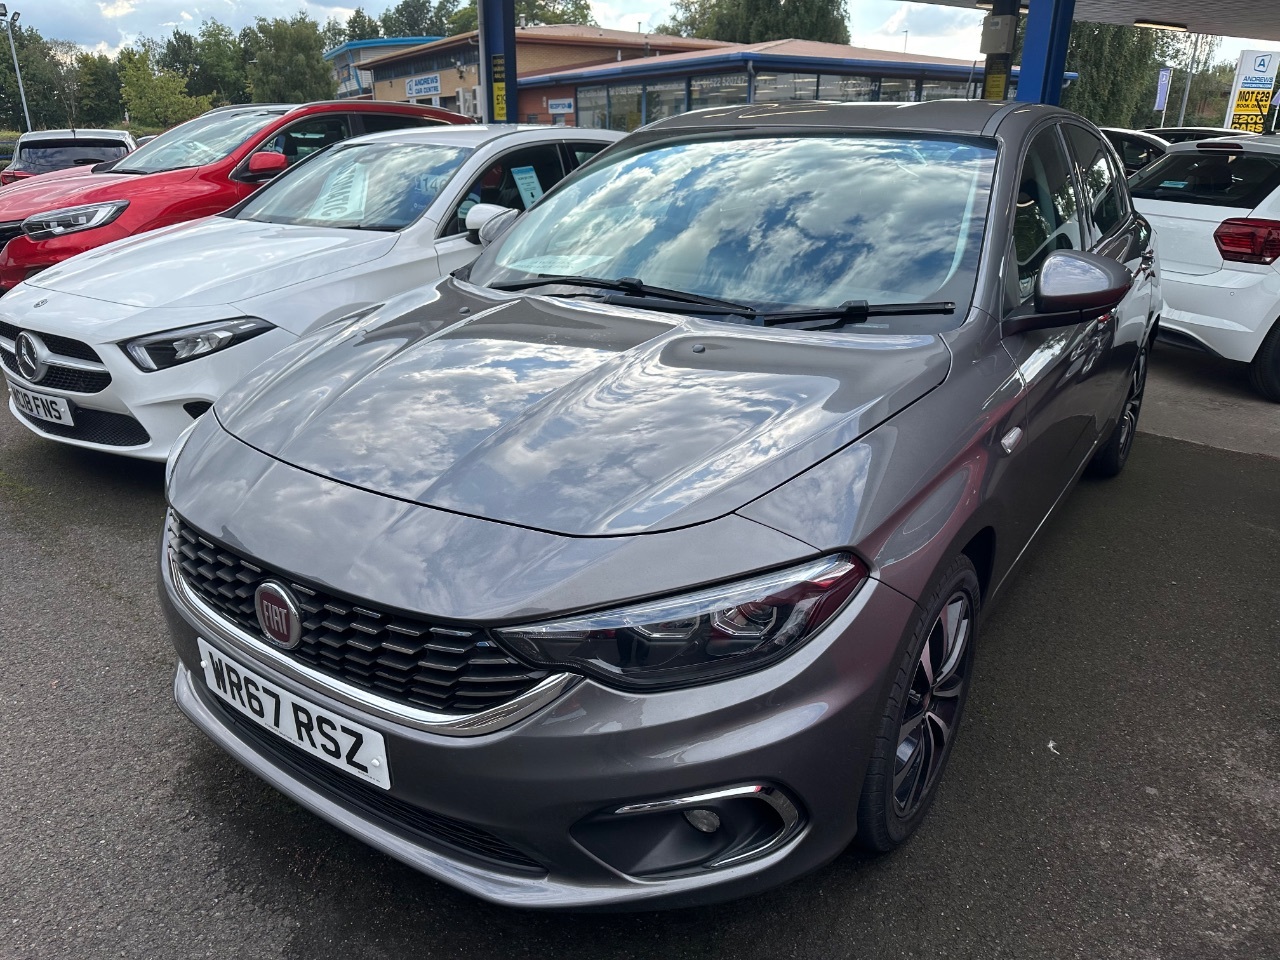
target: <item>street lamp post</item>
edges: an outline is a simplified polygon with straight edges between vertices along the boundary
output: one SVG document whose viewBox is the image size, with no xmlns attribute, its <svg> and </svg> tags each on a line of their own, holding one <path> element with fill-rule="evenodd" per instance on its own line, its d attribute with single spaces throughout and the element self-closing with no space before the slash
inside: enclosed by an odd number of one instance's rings
<svg viewBox="0 0 1280 960">
<path fill-rule="evenodd" d="M 33 130 L 28 108 L 14 41 L 12 31 L 13 26 L 19 22 L 20 12 L 15 11 L 10 15 L 5 4 L 0 2 L 0 21 L 4 22 L 10 45 L 25 119 L 28 132 Z"/>
</svg>

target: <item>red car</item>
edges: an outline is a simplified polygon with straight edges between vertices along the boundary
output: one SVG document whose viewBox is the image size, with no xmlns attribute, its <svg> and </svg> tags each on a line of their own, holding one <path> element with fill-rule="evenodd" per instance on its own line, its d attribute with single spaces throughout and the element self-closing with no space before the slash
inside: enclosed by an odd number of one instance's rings
<svg viewBox="0 0 1280 960">
<path fill-rule="evenodd" d="M 438 108 L 378 101 L 329 102 L 300 105 L 244 105 L 215 109 L 173 129 L 119 160 L 46 174 L 6 187 L 0 195 L 0 292 L 7 291 L 26 278 L 79 253 L 131 235 L 223 212 L 289 166 L 328 145 L 353 136 L 405 127 L 473 122 L 468 117 Z"/>
</svg>

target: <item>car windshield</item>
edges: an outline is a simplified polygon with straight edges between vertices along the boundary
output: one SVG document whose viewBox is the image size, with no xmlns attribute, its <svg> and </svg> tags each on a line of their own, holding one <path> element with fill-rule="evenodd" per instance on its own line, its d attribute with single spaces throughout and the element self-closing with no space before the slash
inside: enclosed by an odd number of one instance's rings
<svg viewBox="0 0 1280 960">
<path fill-rule="evenodd" d="M 835 308 L 850 301 L 886 302 L 967 301 L 972 295 L 996 151 L 990 140 L 919 136 L 828 134 L 693 139 L 650 143 L 593 164 L 533 208 L 474 264 L 471 282 L 500 286 L 540 277 L 575 275 L 609 279 L 633 278 L 651 286 L 746 304 L 758 310 Z M 904 317 L 862 324 L 858 329 L 935 330 L 960 323 L 962 308 L 944 316 Z"/>
<path fill-rule="evenodd" d="M 1136 199 L 1170 201 L 1251 209 L 1261 204 L 1280 184 L 1280 155 L 1221 149 L 1199 149 L 1193 152 L 1170 153 L 1134 175 L 1130 183 L 1130 193 Z"/>
<path fill-rule="evenodd" d="M 59 170 L 78 165 L 88 165 L 118 159 L 129 152 L 127 144 L 119 140 L 82 138 L 75 141 L 39 140 L 20 143 L 12 169 L 39 173 Z"/>
<path fill-rule="evenodd" d="M 412 223 L 432 204 L 443 187 L 472 153 L 471 149 L 449 145 L 376 142 L 345 145 L 320 155 L 264 188 L 236 213 L 238 219 L 275 223 L 372 230 L 398 230 Z"/>
<path fill-rule="evenodd" d="M 284 109 L 264 110 L 216 112 L 205 114 L 165 132 L 149 143 L 137 149 L 115 168 L 115 172 L 144 174 L 204 165 L 225 158 L 246 141 L 285 113 Z"/>
</svg>

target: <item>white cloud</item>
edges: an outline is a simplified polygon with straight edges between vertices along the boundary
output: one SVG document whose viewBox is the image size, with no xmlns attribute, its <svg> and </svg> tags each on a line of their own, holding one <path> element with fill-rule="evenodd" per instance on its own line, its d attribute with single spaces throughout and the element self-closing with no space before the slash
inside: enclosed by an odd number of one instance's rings
<svg viewBox="0 0 1280 960">
<path fill-rule="evenodd" d="M 134 12 L 136 5 L 135 0 L 114 0 L 114 2 L 108 3 L 99 2 L 97 5 L 103 16 L 110 19 L 114 19 L 129 15 Z"/>
</svg>

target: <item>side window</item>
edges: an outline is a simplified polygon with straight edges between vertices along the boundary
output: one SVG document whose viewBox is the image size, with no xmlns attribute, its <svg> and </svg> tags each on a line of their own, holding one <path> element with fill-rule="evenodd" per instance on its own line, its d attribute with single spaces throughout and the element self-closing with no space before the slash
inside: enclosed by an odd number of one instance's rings
<svg viewBox="0 0 1280 960">
<path fill-rule="evenodd" d="M 493 162 L 469 185 L 461 200 L 443 226 L 442 237 L 466 232 L 465 220 L 467 212 L 476 203 L 495 204 L 522 211 L 527 209 L 565 175 L 558 146 L 554 144 L 543 144 L 513 151 L 502 156 Z"/>
<path fill-rule="evenodd" d="M 284 155 L 290 166 L 332 144 L 346 139 L 351 136 L 348 117 L 341 114 L 332 114 L 303 120 L 279 131 L 255 152 L 276 152 Z"/>
<path fill-rule="evenodd" d="M 441 125 L 442 121 L 431 118 L 408 115 L 394 114 L 364 113 L 357 114 L 363 126 L 363 132 L 369 134 L 401 129 Z"/>
<path fill-rule="evenodd" d="M 1089 131 L 1073 124 L 1065 124 L 1064 129 L 1079 166 L 1085 201 L 1099 236 L 1105 236 L 1121 224 L 1127 212 L 1118 177 L 1109 152 L 1101 140 Z"/>
<path fill-rule="evenodd" d="M 576 169 L 585 163 L 609 145 L 605 143 L 594 143 L 572 142 L 566 144 L 571 162 L 571 169 Z"/>
<path fill-rule="evenodd" d="M 1082 249 L 1082 230 L 1068 161 L 1055 128 L 1051 127 L 1038 134 L 1032 142 L 1022 166 L 1016 203 L 1012 243 L 1017 272 L 1009 269 L 1006 279 L 1011 302 L 1020 303 L 1031 297 L 1043 261 L 1050 252 L 1062 249 Z"/>
</svg>

